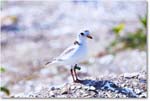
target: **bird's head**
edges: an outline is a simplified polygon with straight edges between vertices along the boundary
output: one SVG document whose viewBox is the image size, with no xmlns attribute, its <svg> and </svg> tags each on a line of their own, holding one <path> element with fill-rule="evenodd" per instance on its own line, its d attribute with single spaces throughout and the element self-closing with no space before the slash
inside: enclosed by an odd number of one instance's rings
<svg viewBox="0 0 150 101">
<path fill-rule="evenodd" d="M 86 31 L 79 33 L 77 36 L 77 40 L 73 43 L 76 44 L 76 43 L 81 45 L 81 44 L 85 43 L 87 38 L 92 39 L 93 39 L 92 36 L 91 36 L 89 31 L 88 30 L 84 30 Z"/>
<path fill-rule="evenodd" d="M 87 38 L 92 39 L 92 35 L 91 37 L 89 30 L 85 30 L 85 31 L 80 33 L 79 36 L 80 39 L 83 40 L 81 39 L 86 39 Z"/>
</svg>

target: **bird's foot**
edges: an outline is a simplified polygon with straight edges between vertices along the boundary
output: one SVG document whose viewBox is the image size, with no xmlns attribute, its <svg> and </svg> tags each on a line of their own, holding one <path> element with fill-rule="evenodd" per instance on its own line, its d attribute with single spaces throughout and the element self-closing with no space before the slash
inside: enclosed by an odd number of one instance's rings
<svg viewBox="0 0 150 101">
<path fill-rule="evenodd" d="M 80 83 L 82 81 L 78 79 L 73 82 L 75 83 Z"/>
</svg>

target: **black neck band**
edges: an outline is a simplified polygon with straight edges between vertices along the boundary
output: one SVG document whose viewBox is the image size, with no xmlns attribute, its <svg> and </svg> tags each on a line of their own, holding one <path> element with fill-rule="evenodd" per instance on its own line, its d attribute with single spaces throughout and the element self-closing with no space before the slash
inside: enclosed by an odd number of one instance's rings
<svg viewBox="0 0 150 101">
<path fill-rule="evenodd" d="M 77 41 L 76 42 L 75 40 L 74 45 L 78 44 L 76 45 L 82 45 Z"/>
</svg>

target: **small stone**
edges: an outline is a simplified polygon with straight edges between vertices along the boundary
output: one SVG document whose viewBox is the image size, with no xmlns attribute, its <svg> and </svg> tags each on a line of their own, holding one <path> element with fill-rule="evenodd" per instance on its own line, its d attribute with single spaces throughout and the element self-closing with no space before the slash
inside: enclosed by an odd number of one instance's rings
<svg viewBox="0 0 150 101">
<path fill-rule="evenodd" d="M 55 97 L 55 96 L 54 92 L 50 92 L 49 94 L 51 97 Z"/>
<path fill-rule="evenodd" d="M 55 95 L 50 96 L 53 97 L 55 97 Z"/>
<path fill-rule="evenodd" d="M 97 89 L 93 86 L 89 86 L 91 87 L 88 89 L 92 90 L 96 90 Z"/>
<path fill-rule="evenodd" d="M 138 83 L 139 82 L 133 81 L 132 85 L 136 87 L 138 84 Z"/>
<path fill-rule="evenodd" d="M 68 91 L 67 87 L 64 87 L 63 89 L 62 87 L 61 94 L 67 94 L 68 92 Z"/>
<path fill-rule="evenodd" d="M 139 79 L 139 82 L 142 83 L 146 83 L 148 81 L 145 79 Z"/>
<path fill-rule="evenodd" d="M 140 95 L 141 94 L 141 90 L 140 89 L 136 89 L 134 90 L 136 94 Z"/>
<path fill-rule="evenodd" d="M 75 88 L 80 89 L 83 87 L 80 85 L 79 85 Z"/>
<path fill-rule="evenodd" d="M 86 90 L 89 90 L 90 87 L 88 86 L 84 86 L 85 91 Z"/>
<path fill-rule="evenodd" d="M 58 95 L 57 98 L 67 98 L 67 96 L 65 95 Z"/>
<path fill-rule="evenodd" d="M 138 97 L 142 98 L 146 98 L 147 96 L 147 94 L 145 93 L 143 93 Z"/>
<path fill-rule="evenodd" d="M 54 89 L 55 91 L 55 87 L 51 87 L 52 92 Z"/>
<path fill-rule="evenodd" d="M 138 78 L 139 74 L 137 73 L 131 73 L 133 74 L 129 73 L 125 73 L 124 76 L 126 79 L 131 79 L 136 78 L 134 79 Z"/>
<path fill-rule="evenodd" d="M 140 74 L 139 77 L 139 79 L 145 79 L 146 77 L 146 75 L 142 74 Z"/>
<path fill-rule="evenodd" d="M 69 88 L 72 90 L 74 90 L 76 87 L 74 85 Z"/>
</svg>

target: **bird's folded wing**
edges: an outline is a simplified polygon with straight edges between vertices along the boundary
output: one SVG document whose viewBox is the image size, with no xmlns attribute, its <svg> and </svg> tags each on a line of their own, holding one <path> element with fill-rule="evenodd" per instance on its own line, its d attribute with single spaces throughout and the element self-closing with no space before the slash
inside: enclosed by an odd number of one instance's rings
<svg viewBox="0 0 150 101">
<path fill-rule="evenodd" d="M 74 53 L 76 49 L 74 46 L 72 46 L 63 51 L 57 59 L 63 59 L 61 60 L 66 59 L 64 58 Z"/>
</svg>

